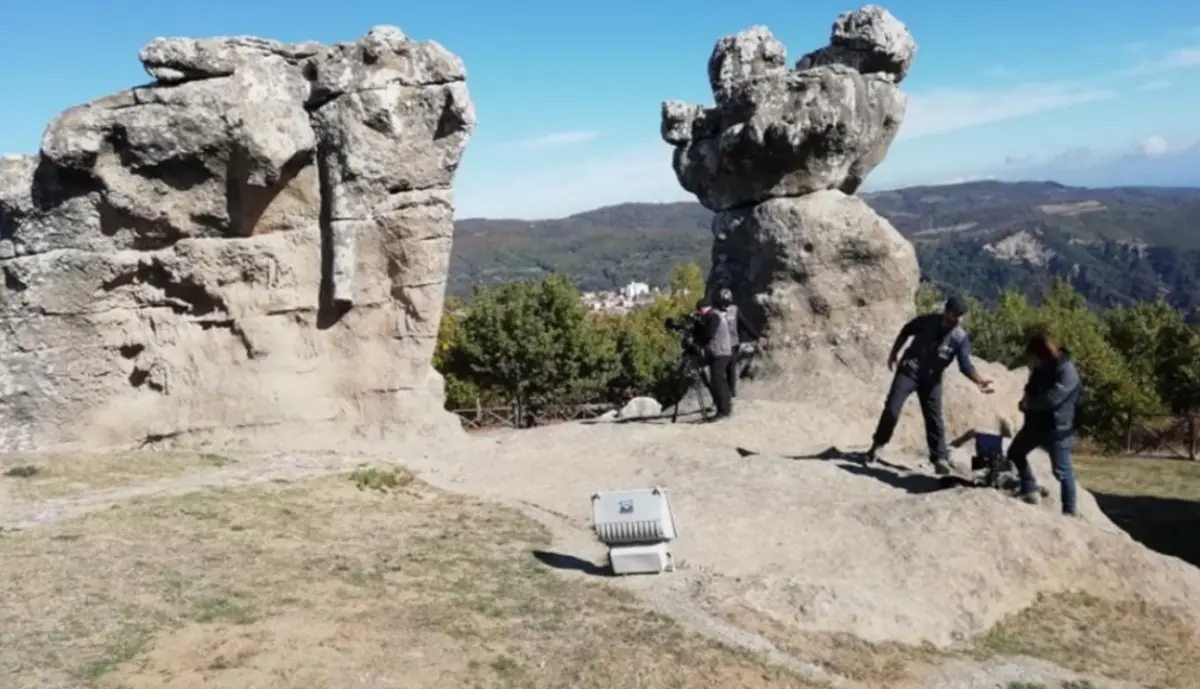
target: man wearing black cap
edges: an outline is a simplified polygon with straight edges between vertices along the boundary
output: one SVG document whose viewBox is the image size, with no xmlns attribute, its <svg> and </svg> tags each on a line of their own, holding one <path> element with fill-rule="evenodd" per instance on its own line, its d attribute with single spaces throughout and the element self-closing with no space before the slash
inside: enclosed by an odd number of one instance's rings
<svg viewBox="0 0 1200 689">
<path fill-rule="evenodd" d="M 943 312 L 920 315 L 909 321 L 898 334 L 888 358 L 888 370 L 895 370 L 895 375 L 873 437 L 873 443 L 867 454 L 868 461 L 874 461 L 877 452 L 890 441 L 904 404 L 912 393 L 917 392 L 923 417 L 929 454 L 937 475 L 950 474 L 949 455 L 945 435 L 945 426 L 942 411 L 942 373 L 956 359 L 960 371 L 986 393 L 992 392 L 991 381 L 979 375 L 970 360 L 970 340 L 961 323 L 967 311 L 964 303 L 958 296 L 947 299 Z M 899 351 L 911 337 L 911 343 L 897 363 Z"/>
</svg>

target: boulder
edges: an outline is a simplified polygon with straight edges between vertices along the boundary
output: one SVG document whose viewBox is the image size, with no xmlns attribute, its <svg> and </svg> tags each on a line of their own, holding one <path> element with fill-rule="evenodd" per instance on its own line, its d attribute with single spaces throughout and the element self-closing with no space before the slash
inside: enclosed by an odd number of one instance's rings
<svg viewBox="0 0 1200 689">
<path fill-rule="evenodd" d="M 656 400 L 649 397 L 635 397 L 627 402 L 619 411 L 617 415 L 617 419 L 627 420 L 657 417 L 662 414 L 662 405 Z"/>
<path fill-rule="evenodd" d="M 66 110 L 47 126 L 38 156 L 6 156 L 0 163 L 0 373 L 0 452 L 67 444 L 98 446 L 144 442 L 336 445 L 339 435 L 455 430 L 458 423 L 442 409 L 442 382 L 430 363 L 441 312 L 452 233 L 452 181 L 475 121 L 461 61 L 435 42 L 415 42 L 393 27 L 377 27 L 352 44 L 288 44 L 252 37 L 153 39 L 140 53 L 153 82 Z"/>
<path fill-rule="evenodd" d="M 747 398 L 805 404 L 813 417 L 861 420 L 864 434 L 878 414 L 891 377 L 885 365 L 894 337 L 913 313 L 919 270 L 913 246 L 854 193 L 884 157 L 903 120 L 906 98 L 899 88 L 917 50 L 906 27 L 882 7 L 869 5 L 841 15 L 834 25 L 830 45 L 801 58 L 793 69 L 787 66 L 786 51 L 766 27 L 756 26 L 719 40 L 707 65 L 715 105 L 704 107 L 672 101 L 663 102 L 662 136 L 674 149 L 673 166 L 680 184 L 714 212 L 710 288 L 729 286 L 740 309 L 767 337 L 766 346 L 758 348 L 745 389 Z M 976 367 L 997 382 L 997 394 L 986 397 L 954 370 L 947 373 L 946 414 L 951 436 L 976 428 L 995 431 L 1001 421 L 1012 422 L 1020 392 L 1021 376 L 979 360 Z M 902 442 L 923 446 L 920 420 L 907 413 L 897 432 Z"/>
</svg>

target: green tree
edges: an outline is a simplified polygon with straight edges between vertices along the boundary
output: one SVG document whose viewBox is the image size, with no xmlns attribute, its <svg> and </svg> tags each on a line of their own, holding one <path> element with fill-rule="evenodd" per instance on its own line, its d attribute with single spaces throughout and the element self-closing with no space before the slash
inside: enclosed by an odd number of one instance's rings
<svg viewBox="0 0 1200 689">
<path fill-rule="evenodd" d="M 994 306 L 988 308 L 981 304 L 973 304 L 967 323 L 970 333 L 974 353 L 981 358 L 1015 368 L 1025 364 L 1024 346 L 1026 333 L 1036 316 L 1036 311 L 1020 293 L 1005 290 L 999 294 Z"/>
<path fill-rule="evenodd" d="M 504 403 L 495 392 L 481 387 L 469 377 L 464 377 L 465 366 L 459 359 L 464 336 L 461 321 L 466 309 L 462 301 L 452 296 L 446 299 L 432 361 L 432 366 L 444 376 L 446 407 L 450 409 L 470 408 L 476 406 L 492 406 Z"/>
<path fill-rule="evenodd" d="M 680 350 L 678 335 L 668 330 L 663 323 L 669 318 L 678 318 L 692 309 L 704 291 L 704 275 L 696 263 L 684 263 L 674 269 L 668 283 L 669 289 L 646 306 L 634 310 L 610 320 L 609 330 L 617 356 L 616 372 L 609 383 L 610 396 L 615 399 L 624 400 L 640 395 L 648 395 L 662 400 L 669 394 L 679 362 Z"/>
<path fill-rule="evenodd" d="M 1104 316 L 1107 338 L 1126 360 L 1131 371 L 1143 387 L 1154 390 L 1164 406 L 1175 412 L 1184 413 L 1200 406 L 1200 392 L 1196 389 L 1200 382 L 1200 339 L 1195 328 L 1187 324 L 1182 313 L 1161 299 L 1110 310 Z"/>
<path fill-rule="evenodd" d="M 668 286 L 673 296 L 685 299 L 691 299 L 693 303 L 703 294 L 705 287 L 704 275 L 700 266 L 693 262 L 688 262 L 674 268 L 669 279 Z"/>
<path fill-rule="evenodd" d="M 941 289 L 932 283 L 926 282 L 921 282 L 918 287 L 914 296 L 914 301 L 917 314 L 921 314 L 928 313 L 940 310 L 943 306 L 946 298 Z"/>
<path fill-rule="evenodd" d="M 524 409 L 536 408 L 549 402 L 583 399 L 596 394 L 611 377 L 616 358 L 610 340 L 584 307 L 577 289 L 564 277 L 552 274 L 539 282 L 524 281 L 504 284 L 490 288 L 476 288 L 470 306 L 447 327 L 453 338 L 444 344 L 451 350 L 439 358 L 446 366 L 447 375 L 470 383 L 480 389 L 501 394 Z"/>
<path fill-rule="evenodd" d="M 1189 413 L 1200 409 L 1200 329 L 1185 323 L 1181 317 L 1163 328 L 1160 332 L 1159 346 L 1156 351 L 1157 359 L 1157 382 L 1159 393 L 1164 405 L 1176 413 Z"/>
</svg>

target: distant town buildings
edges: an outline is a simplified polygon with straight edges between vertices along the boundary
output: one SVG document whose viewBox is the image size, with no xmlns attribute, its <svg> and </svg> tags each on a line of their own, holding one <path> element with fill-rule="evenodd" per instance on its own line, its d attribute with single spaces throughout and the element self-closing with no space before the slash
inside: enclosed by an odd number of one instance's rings
<svg viewBox="0 0 1200 689">
<path fill-rule="evenodd" d="M 617 290 L 611 291 L 583 292 L 581 298 L 585 305 L 592 311 L 610 313 L 623 313 L 635 308 L 649 304 L 656 297 L 661 293 L 661 289 L 657 287 L 652 287 L 643 282 L 631 282 Z"/>
<path fill-rule="evenodd" d="M 639 297 L 648 295 L 650 291 L 649 285 L 643 282 L 630 282 L 619 290 L 622 296 L 628 300 L 634 300 Z"/>
</svg>

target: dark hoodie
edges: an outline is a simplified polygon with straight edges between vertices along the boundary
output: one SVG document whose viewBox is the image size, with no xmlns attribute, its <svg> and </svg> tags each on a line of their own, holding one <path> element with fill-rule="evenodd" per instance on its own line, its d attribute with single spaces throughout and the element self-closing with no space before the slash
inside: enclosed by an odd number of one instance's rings
<svg viewBox="0 0 1200 689">
<path fill-rule="evenodd" d="M 1057 440 L 1068 437 L 1074 433 L 1076 407 L 1082 390 L 1082 381 L 1068 351 L 1063 348 L 1054 360 L 1042 363 L 1032 370 L 1026 386 L 1022 406 L 1026 419 L 1026 425 Z"/>
</svg>

